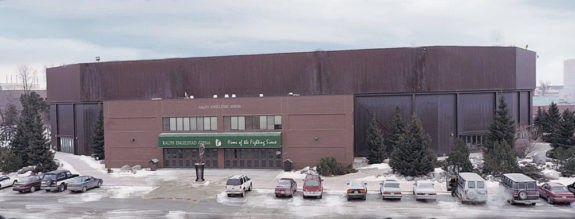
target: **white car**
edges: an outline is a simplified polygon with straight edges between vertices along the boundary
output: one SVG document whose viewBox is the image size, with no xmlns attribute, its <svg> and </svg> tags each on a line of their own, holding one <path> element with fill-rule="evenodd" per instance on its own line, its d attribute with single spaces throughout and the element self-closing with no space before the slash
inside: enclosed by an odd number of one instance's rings
<svg viewBox="0 0 575 219">
<path fill-rule="evenodd" d="M 402 197 L 402 195 L 399 182 L 393 179 L 388 179 L 380 183 L 380 194 L 382 195 L 382 199 L 399 199 L 399 201 Z"/>
<path fill-rule="evenodd" d="M 8 176 L 4 175 L 0 176 L 0 188 L 4 188 L 13 186 L 18 180 L 16 178 L 12 178 Z"/>
<path fill-rule="evenodd" d="M 414 184 L 413 193 L 414 196 L 416 200 L 436 200 L 437 196 L 437 193 L 432 182 L 428 181 L 419 181 Z"/>
<path fill-rule="evenodd" d="M 239 195 L 244 198 L 246 191 L 251 191 L 252 189 L 252 180 L 246 176 L 244 175 L 236 175 L 229 178 L 226 183 L 226 192 L 228 197 L 230 197 L 233 195 Z"/>
</svg>

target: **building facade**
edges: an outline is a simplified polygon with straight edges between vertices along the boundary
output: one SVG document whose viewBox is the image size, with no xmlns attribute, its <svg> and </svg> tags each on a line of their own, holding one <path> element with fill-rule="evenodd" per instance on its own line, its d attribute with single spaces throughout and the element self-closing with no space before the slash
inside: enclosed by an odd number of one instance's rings
<svg viewBox="0 0 575 219">
<path fill-rule="evenodd" d="M 283 160 L 290 159 L 297 168 L 316 165 L 319 157 L 332 156 L 342 163 L 351 164 L 353 157 L 353 95 L 331 95 L 329 96 L 297 96 L 237 98 L 221 98 L 154 100 L 114 101 L 104 101 L 104 111 L 106 167 L 120 167 L 126 164 L 148 165 L 148 161 L 155 158 L 159 160 L 160 167 L 181 168 L 192 168 L 197 161 L 199 144 L 204 144 L 206 168 L 282 168 Z"/>
<path fill-rule="evenodd" d="M 260 96 L 269 97 L 285 97 L 289 95 L 304 97 L 349 95 L 353 96 L 353 155 L 347 156 L 366 156 L 368 152 L 365 136 L 370 117 L 374 114 L 384 126 L 393 115 L 395 108 L 399 108 L 406 121 L 415 113 L 432 139 L 432 148 L 439 154 L 447 153 L 453 144 L 455 138 L 462 138 L 472 147 L 481 145 L 500 98 L 505 98 L 517 126 L 527 126 L 531 125 L 532 97 L 535 86 L 535 52 L 515 47 L 470 47 L 434 46 L 430 47 L 305 52 L 295 53 L 207 57 L 74 64 L 47 69 L 48 98 L 51 107 L 52 129 L 52 142 L 59 150 L 77 154 L 90 154 L 91 133 L 97 114 L 107 102 L 160 99 L 164 101 L 194 97 L 194 100 L 209 99 L 235 96 L 236 101 Z M 293 146 L 282 136 L 282 150 Z M 223 121 L 226 115 L 215 114 L 217 124 Z M 178 116 L 194 117 L 195 110 Z M 106 145 L 116 143 L 106 137 Z M 120 164 L 106 160 L 113 166 Z M 155 155 L 161 150 L 158 145 Z M 216 133 L 226 132 L 218 129 Z M 278 111 L 269 115 L 278 115 Z M 156 115 L 163 118 L 168 115 Z M 197 133 L 190 130 L 188 134 Z M 156 123 L 157 127 L 164 123 Z"/>
</svg>

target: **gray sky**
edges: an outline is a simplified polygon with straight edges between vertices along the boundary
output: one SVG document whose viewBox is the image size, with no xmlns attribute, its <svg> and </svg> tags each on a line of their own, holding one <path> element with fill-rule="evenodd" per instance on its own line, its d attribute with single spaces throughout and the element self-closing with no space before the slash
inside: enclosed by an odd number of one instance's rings
<svg viewBox="0 0 575 219">
<path fill-rule="evenodd" d="M 515 46 L 529 49 L 538 53 L 537 68 L 537 80 L 558 84 L 563 84 L 563 60 L 575 58 L 575 0 L 487 0 L 483 1 L 465 0 L 456 1 L 438 0 L 417 1 L 413 0 L 392 1 L 358 0 L 280 0 L 231 0 L 227 1 L 141 0 L 53 0 L 47 1 L 25 0 L 0 0 L 0 83 L 18 75 L 18 66 L 27 65 L 37 70 L 40 80 L 44 83 L 44 67 L 87 62 L 94 62 L 96 55 L 104 61 L 227 55 L 332 50 L 448 45 L 477 46 Z"/>
</svg>

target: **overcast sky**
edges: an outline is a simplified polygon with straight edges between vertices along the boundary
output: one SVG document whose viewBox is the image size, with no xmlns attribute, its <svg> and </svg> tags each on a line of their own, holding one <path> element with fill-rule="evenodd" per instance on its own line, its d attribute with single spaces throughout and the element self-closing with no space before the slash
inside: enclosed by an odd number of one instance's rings
<svg viewBox="0 0 575 219">
<path fill-rule="evenodd" d="M 40 81 L 44 82 L 45 67 L 88 62 L 94 62 L 97 55 L 104 61 L 269 53 L 376 48 L 431 46 L 438 45 L 487 46 L 516 46 L 537 52 L 537 80 L 554 84 L 563 84 L 563 60 L 575 58 L 575 0 L 502 0 L 482 1 L 464 0 L 456 1 L 434 0 L 417 1 L 335 0 L 283 0 L 279 1 L 263 0 L 196 1 L 172 0 L 100 0 L 96 1 L 68 0 L 37 1 L 33 0 L 0 0 L 0 83 L 17 76 L 19 66 L 28 65 L 38 72 Z"/>
</svg>

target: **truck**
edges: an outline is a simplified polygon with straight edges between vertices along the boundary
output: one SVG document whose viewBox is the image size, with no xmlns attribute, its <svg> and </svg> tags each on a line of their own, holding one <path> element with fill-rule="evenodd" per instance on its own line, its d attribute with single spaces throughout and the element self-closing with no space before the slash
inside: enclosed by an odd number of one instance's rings
<svg viewBox="0 0 575 219">
<path fill-rule="evenodd" d="M 42 178 L 41 185 L 41 190 L 46 190 L 46 192 L 53 191 L 57 191 L 61 192 L 67 189 L 67 185 L 66 180 L 73 178 L 78 176 L 78 174 L 73 174 L 68 170 L 56 170 L 44 174 Z"/>
</svg>

